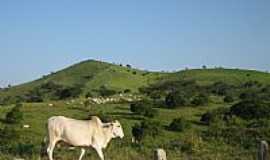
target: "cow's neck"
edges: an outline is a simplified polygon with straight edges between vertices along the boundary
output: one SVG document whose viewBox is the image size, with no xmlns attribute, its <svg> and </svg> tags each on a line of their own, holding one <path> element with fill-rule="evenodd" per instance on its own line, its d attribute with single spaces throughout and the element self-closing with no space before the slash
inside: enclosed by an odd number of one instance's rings
<svg viewBox="0 0 270 160">
<path fill-rule="evenodd" d="M 106 128 L 103 128 L 104 141 L 103 148 L 105 148 L 113 137 L 112 130 L 112 128 L 110 127 Z"/>
</svg>

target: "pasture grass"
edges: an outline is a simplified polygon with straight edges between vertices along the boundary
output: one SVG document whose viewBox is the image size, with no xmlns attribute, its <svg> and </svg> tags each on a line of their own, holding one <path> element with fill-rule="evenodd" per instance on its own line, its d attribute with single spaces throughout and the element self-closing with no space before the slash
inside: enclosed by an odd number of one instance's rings
<svg viewBox="0 0 270 160">
<path fill-rule="evenodd" d="M 156 137 L 147 137 L 140 145 L 131 143 L 132 134 L 131 133 L 132 127 L 135 123 L 139 123 L 143 118 L 130 112 L 128 104 L 113 104 L 95 105 L 88 107 L 81 105 L 82 99 L 77 99 L 74 103 L 67 105 L 65 101 L 49 102 L 45 103 L 25 103 L 22 109 L 24 116 L 23 124 L 29 124 L 31 128 L 20 128 L 21 142 L 34 144 L 36 148 L 33 155 L 22 155 L 26 159 L 35 160 L 39 158 L 39 151 L 43 140 L 47 133 L 46 126 L 47 119 L 52 116 L 60 115 L 78 119 L 85 119 L 89 118 L 89 114 L 101 111 L 106 115 L 109 115 L 121 122 L 125 135 L 124 139 L 113 139 L 109 145 L 104 151 L 106 159 L 115 160 L 144 160 L 153 159 L 154 149 L 161 147 L 167 151 L 168 159 L 171 160 L 183 160 L 192 157 L 192 159 L 215 160 L 232 160 L 230 159 L 250 160 L 254 159 L 256 154 L 255 151 L 246 150 L 225 144 L 224 142 L 216 140 L 203 140 L 200 133 L 208 127 L 199 123 L 200 116 L 207 111 L 226 105 L 218 103 L 212 103 L 208 106 L 192 107 L 183 107 L 175 109 L 156 108 L 160 112 L 158 116 L 154 118 L 162 123 L 163 129 L 161 134 Z M 70 160 L 77 159 L 80 154 L 80 149 L 71 150 L 67 147 L 61 144 L 62 147 L 56 147 L 54 154 L 56 160 Z M 174 118 L 178 118 L 179 117 L 184 117 L 192 126 L 182 132 L 175 132 L 166 130 L 166 128 Z M 84 159 L 98 159 L 97 155 L 93 149 L 89 148 Z M 0 118 L 3 119 L 12 106 L 0 107 Z M 15 157 L 20 157 L 20 155 L 13 155 L 1 154 L 0 159 L 12 159 Z M 177 144 L 186 146 L 181 148 L 173 148 L 171 144 Z M 1 127 L 5 125 L 2 120 Z M 49 103 L 55 104 L 49 107 Z M 48 159 L 45 156 L 42 160 Z"/>
</svg>

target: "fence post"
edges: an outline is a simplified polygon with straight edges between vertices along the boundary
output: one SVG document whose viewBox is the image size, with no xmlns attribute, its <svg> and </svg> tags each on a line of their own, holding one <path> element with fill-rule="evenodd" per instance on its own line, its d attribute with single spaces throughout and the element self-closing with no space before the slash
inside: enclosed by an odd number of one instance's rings
<svg viewBox="0 0 270 160">
<path fill-rule="evenodd" d="M 263 140 L 264 141 L 261 141 L 258 147 L 258 160 L 269 160 L 269 153 L 268 153 L 269 151 L 269 147 L 267 142 Z"/>
</svg>

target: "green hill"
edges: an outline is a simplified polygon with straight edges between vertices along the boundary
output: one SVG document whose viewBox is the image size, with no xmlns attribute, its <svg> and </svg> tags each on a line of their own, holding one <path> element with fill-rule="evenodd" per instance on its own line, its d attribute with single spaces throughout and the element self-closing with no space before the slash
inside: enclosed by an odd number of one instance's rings
<svg viewBox="0 0 270 160">
<path fill-rule="evenodd" d="M 172 81 L 185 80 L 194 80 L 198 82 L 199 84 L 204 85 L 208 85 L 218 81 L 222 81 L 227 83 L 229 84 L 233 84 L 237 85 L 248 81 L 257 81 L 264 84 L 270 84 L 270 74 L 265 72 L 257 71 L 253 70 L 235 69 L 228 69 L 219 68 L 215 69 L 195 69 L 179 71 L 163 77 L 163 81 L 168 81 L 168 80 Z"/>
<path fill-rule="evenodd" d="M 156 72 L 152 72 L 140 70 L 129 67 L 117 65 L 109 63 L 92 60 L 87 60 L 71 66 L 58 72 L 52 73 L 34 81 L 19 85 L 15 86 L 0 92 L 0 97 L 9 96 L 17 96 L 25 94 L 37 87 L 48 82 L 53 82 L 61 85 L 68 86 L 78 86 L 82 88 L 82 95 L 88 92 L 93 90 L 98 89 L 102 86 L 106 86 L 107 88 L 112 89 L 118 92 L 127 89 L 131 90 L 133 92 L 137 92 L 139 87 L 147 86 L 150 84 L 161 83 L 166 81 L 196 80 L 198 84 L 205 85 L 211 84 L 218 81 L 223 81 L 227 83 L 235 84 L 239 84 L 248 81 L 256 81 L 260 82 L 264 84 L 270 84 L 270 74 L 263 72 L 251 70 L 231 69 L 195 69 L 185 70 L 177 72 L 172 73 Z"/>
<path fill-rule="evenodd" d="M 167 74 L 163 73 L 143 71 L 140 70 L 118 65 L 92 60 L 87 60 L 71 66 L 67 68 L 62 70 L 43 77 L 37 80 L 23 84 L 15 86 L 0 92 L 0 96 L 15 96 L 24 94 L 32 90 L 32 89 L 48 82 L 53 82 L 61 85 L 68 86 L 78 86 L 82 87 L 83 93 L 91 90 L 100 88 L 101 86 L 105 86 L 110 89 L 113 89 L 117 91 L 122 91 L 126 89 L 136 92 L 139 87 L 145 86 L 153 82 L 163 75 Z"/>
<path fill-rule="evenodd" d="M 137 159 L 141 160 L 153 158 L 153 150 L 160 147 L 165 149 L 169 159 L 175 160 L 191 158 L 196 159 L 211 159 L 229 160 L 233 159 L 246 160 L 254 160 L 257 154 L 257 141 L 259 137 L 270 142 L 269 138 L 270 124 L 269 116 L 270 96 L 270 74 L 251 70 L 229 69 L 199 69 L 185 70 L 172 73 L 150 72 L 98 61 L 88 60 L 77 64 L 34 81 L 9 88 L 0 92 L 0 99 L 7 96 L 21 95 L 33 91 L 37 87 L 44 92 L 42 85 L 52 82 L 63 86 L 80 87 L 82 91 L 79 98 L 55 100 L 36 103 L 23 102 L 19 112 L 9 112 L 15 108 L 9 103 L 0 106 L 0 135 L 6 135 L 1 137 L 0 159 L 13 159 L 17 157 L 34 160 L 39 159 L 39 155 L 44 146 L 42 142 L 47 133 L 45 126 L 51 116 L 61 115 L 77 119 L 89 119 L 89 115 L 96 115 L 105 120 L 119 120 L 124 130 L 125 138 L 121 140 L 112 140 L 111 144 L 106 148 L 105 156 L 112 160 L 122 160 Z M 99 89 L 103 86 L 114 91 L 123 91 L 129 88 L 133 93 L 138 92 L 138 88 L 145 86 L 141 91 L 149 89 L 150 93 L 147 98 L 152 98 L 151 103 L 147 101 L 140 102 L 134 106 L 144 107 L 142 115 L 131 110 L 130 103 L 114 103 L 86 105 L 89 99 L 84 97 L 87 92 Z M 80 150 L 69 151 L 67 147 L 62 146 L 61 148 L 56 148 L 54 154 L 55 158 L 61 160 L 69 160 L 78 158 Z M 149 135 L 143 135 L 143 141 L 138 144 L 132 143 L 133 129 L 144 123 L 155 124 L 148 128 Z M 9 124 L 6 120 L 9 114 L 9 119 L 23 115 L 19 124 Z M 267 119 L 242 119 L 241 114 L 245 116 L 247 112 L 252 116 L 263 116 Z M 85 158 L 99 159 L 94 150 L 88 150 Z M 182 92 L 168 93 L 165 87 Z M 230 94 L 220 94 L 219 88 L 224 89 Z M 227 95 L 231 96 L 231 101 L 224 101 Z M 146 107 L 153 116 L 147 116 Z M 219 81 L 225 82 L 218 85 L 212 84 Z M 52 91 L 59 89 L 52 84 Z M 231 108 L 238 114 L 231 115 Z M 245 101 L 253 97 L 255 101 Z M 181 130 L 172 130 L 175 126 Z M 48 159 L 45 154 L 42 160 Z M 231 87 L 228 83 L 239 87 Z M 170 101 L 165 100 L 170 95 Z M 170 125 L 175 121 L 177 125 Z M 22 127 L 29 124 L 29 128 Z M 156 87 L 160 92 L 155 92 Z M 241 98 L 241 93 L 246 93 Z M 253 85 L 247 86 L 248 82 Z M 238 103 L 244 99 L 243 103 Z M 172 102 L 177 102 L 175 106 Z M 198 93 L 207 93 L 201 95 Z"/>
</svg>

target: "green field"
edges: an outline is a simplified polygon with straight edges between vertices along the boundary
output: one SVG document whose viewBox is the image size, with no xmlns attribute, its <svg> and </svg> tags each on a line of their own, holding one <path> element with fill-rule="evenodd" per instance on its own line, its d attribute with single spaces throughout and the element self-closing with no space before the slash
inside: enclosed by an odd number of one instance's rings
<svg viewBox="0 0 270 160">
<path fill-rule="evenodd" d="M 20 137 L 17 143 L 28 146 L 28 147 L 17 148 L 18 152 L 2 151 L 6 149 L 1 148 L 0 159 L 12 159 L 15 157 L 22 157 L 26 159 L 35 160 L 39 158 L 43 140 L 46 135 L 46 124 L 49 117 L 57 115 L 65 116 L 77 119 L 89 119 L 89 115 L 100 113 L 104 115 L 120 121 L 124 130 L 125 135 L 124 139 L 114 139 L 105 151 L 105 159 L 116 160 L 144 160 L 153 159 L 153 153 L 156 148 L 164 148 L 167 152 L 168 160 L 184 160 L 188 159 L 201 160 L 252 160 L 256 159 L 256 148 L 252 147 L 248 148 L 243 145 L 241 140 L 232 145 L 221 139 L 217 139 L 210 137 L 204 137 L 203 134 L 211 127 L 200 122 L 201 116 L 208 111 L 211 111 L 221 107 L 229 108 L 234 104 L 240 101 L 238 95 L 243 92 L 248 92 L 254 90 L 263 96 L 267 95 L 270 82 L 270 74 L 263 72 L 250 70 L 230 69 L 224 69 L 220 68 L 212 69 L 195 69 L 185 70 L 173 73 L 152 72 L 108 63 L 90 60 L 79 63 L 60 71 L 51 74 L 34 81 L 9 88 L 4 89 L 0 91 L 0 100 L 9 97 L 14 97 L 23 95 L 29 92 L 43 84 L 49 82 L 55 82 L 64 86 L 79 86 L 83 89 L 79 96 L 56 101 L 46 99 L 42 102 L 38 103 L 31 103 L 23 102 L 22 112 L 24 117 L 22 122 L 18 125 L 16 130 Z M 231 103 L 225 103 L 223 99 L 225 95 L 215 95 L 209 91 L 209 104 L 196 106 L 189 105 L 173 108 L 169 108 L 164 104 L 154 107 L 154 110 L 158 110 L 159 114 L 152 119 L 160 122 L 162 127 L 160 134 L 155 137 L 148 136 L 139 144 L 135 144 L 131 142 L 132 136 L 132 128 L 136 123 L 140 123 L 144 119 L 151 119 L 140 115 L 130 112 L 130 103 L 93 104 L 89 106 L 84 105 L 86 93 L 96 90 L 103 86 L 116 91 L 117 95 L 127 89 L 129 89 L 131 94 L 139 94 L 145 98 L 149 98 L 149 96 L 139 92 L 141 87 L 161 86 L 166 83 L 170 88 L 171 82 L 181 83 L 186 81 L 190 82 L 194 81 L 195 89 L 194 94 L 191 100 L 199 94 L 196 92 L 204 91 L 217 82 L 223 82 L 230 85 L 232 90 L 235 101 Z M 66 146 L 55 148 L 55 159 L 60 160 L 68 160 L 77 159 L 80 153 L 80 149 L 71 150 Z M 184 118 L 191 126 L 181 131 L 169 131 L 168 127 L 172 120 L 180 117 Z M 6 113 L 8 113 L 15 104 L 0 104 L 0 127 L 1 131 L 7 125 L 5 121 Z M 90 147 L 84 159 L 98 159 L 98 155 Z M 247 82 L 256 82 L 255 85 L 247 89 L 240 88 Z M 164 101 L 164 94 L 167 94 L 167 90 L 163 91 L 163 95 L 160 99 Z M 23 128 L 24 123 L 30 125 L 30 128 Z M 243 124 L 249 123 L 249 121 L 244 121 Z M 53 103 L 53 107 L 48 105 Z M 48 158 L 43 157 L 44 160 Z"/>
<path fill-rule="evenodd" d="M 122 140 L 118 139 L 113 139 L 109 146 L 105 151 L 105 155 L 107 159 L 117 160 L 138 159 L 152 159 L 154 149 L 160 147 L 165 148 L 174 141 L 185 143 L 191 143 L 193 147 L 191 151 L 183 151 L 171 149 L 166 149 L 168 155 L 168 159 L 184 159 L 189 156 L 195 159 L 225 159 L 229 160 L 233 157 L 245 160 L 254 158 L 255 153 L 240 150 L 224 143 L 215 141 L 203 141 L 200 136 L 201 131 L 205 130 L 205 126 L 199 123 L 200 116 L 205 112 L 224 105 L 222 104 L 211 104 L 208 106 L 204 106 L 195 108 L 189 107 L 185 107 L 178 109 L 170 110 L 172 109 L 160 109 L 160 114 L 155 119 L 160 121 L 164 127 L 163 133 L 155 138 L 150 138 L 143 142 L 143 144 L 139 147 L 131 143 L 131 128 L 135 123 L 139 122 L 142 117 L 132 114 L 129 110 L 129 105 L 125 104 L 118 104 L 96 105 L 91 107 L 91 109 L 85 107 L 79 103 L 82 99 L 78 99 L 72 105 L 67 105 L 63 102 L 49 102 L 55 105 L 52 107 L 48 105 L 50 103 L 30 104 L 24 104 L 23 109 L 24 117 L 23 124 L 29 124 L 31 128 L 20 128 L 19 132 L 23 135 L 22 142 L 27 143 L 34 144 L 36 150 L 33 155 L 25 155 L 25 159 L 36 159 L 39 155 L 39 149 L 43 139 L 46 135 L 46 122 L 49 117 L 57 115 L 61 115 L 78 119 L 86 119 L 91 112 L 91 110 L 96 110 L 102 111 L 107 115 L 111 115 L 114 119 L 118 119 L 121 123 L 126 137 Z M 178 117 L 184 117 L 191 123 L 191 127 L 183 132 L 174 132 L 166 130 L 165 127 L 168 126 L 172 119 L 177 118 Z M 70 160 L 78 158 L 80 152 L 79 148 L 75 151 L 71 151 L 66 147 L 63 147 L 55 149 L 55 158 L 61 160 Z M 85 159 L 98 159 L 97 154 L 93 150 L 89 148 Z M 5 114 L 9 109 L 10 107 L 1 108 L 1 116 L 3 119 Z M 11 159 L 16 155 L 2 155 L 2 158 L 7 159 Z"/>
</svg>

